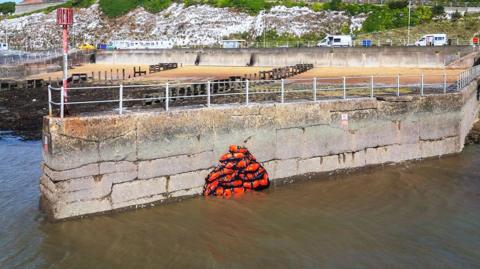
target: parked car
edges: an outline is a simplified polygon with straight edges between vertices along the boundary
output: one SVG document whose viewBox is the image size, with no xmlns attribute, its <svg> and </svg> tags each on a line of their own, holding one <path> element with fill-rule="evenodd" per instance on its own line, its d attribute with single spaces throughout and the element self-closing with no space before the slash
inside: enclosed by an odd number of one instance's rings
<svg viewBox="0 0 480 269">
<path fill-rule="evenodd" d="M 448 41 L 447 36 L 446 34 L 428 34 L 426 35 L 425 35 L 415 42 L 415 46 L 444 46 L 448 45 Z"/>
<path fill-rule="evenodd" d="M 316 45 L 319 47 L 349 47 L 353 46 L 352 37 L 349 35 L 328 35 Z"/>
</svg>

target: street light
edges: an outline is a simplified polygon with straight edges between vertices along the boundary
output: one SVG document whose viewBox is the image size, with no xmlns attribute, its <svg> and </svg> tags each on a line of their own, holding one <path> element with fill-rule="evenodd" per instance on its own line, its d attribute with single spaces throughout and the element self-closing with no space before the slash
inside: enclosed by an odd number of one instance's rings
<svg viewBox="0 0 480 269">
<path fill-rule="evenodd" d="M 264 29 L 263 33 L 264 41 L 264 48 L 266 48 L 266 32 L 267 28 L 266 25 L 267 27 L 266 22 L 266 18 L 265 13 L 263 18 L 264 22 Z"/>
<path fill-rule="evenodd" d="M 410 45 L 410 30 L 411 14 L 411 0 L 409 0 L 408 9 L 408 22 L 407 39 L 407 46 Z"/>
</svg>

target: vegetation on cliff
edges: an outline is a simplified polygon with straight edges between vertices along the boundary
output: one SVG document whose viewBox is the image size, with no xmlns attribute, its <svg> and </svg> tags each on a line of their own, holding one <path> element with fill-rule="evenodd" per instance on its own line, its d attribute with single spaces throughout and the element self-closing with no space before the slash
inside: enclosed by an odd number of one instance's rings
<svg viewBox="0 0 480 269">
<path fill-rule="evenodd" d="M 6 2 L 4 3 L 0 3 L 0 14 L 10 14 L 15 12 L 15 2 Z"/>
</svg>

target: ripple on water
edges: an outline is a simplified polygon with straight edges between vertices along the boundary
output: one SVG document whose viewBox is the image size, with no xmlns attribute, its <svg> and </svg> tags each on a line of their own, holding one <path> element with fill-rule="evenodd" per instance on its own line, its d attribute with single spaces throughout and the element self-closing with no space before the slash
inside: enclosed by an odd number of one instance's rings
<svg viewBox="0 0 480 269">
<path fill-rule="evenodd" d="M 12 137 L 4 137 L 0 141 L 0 165 L 2 189 L 0 193 L 0 268 L 219 268 L 319 268 L 474 268 L 480 266 L 480 160 L 480 146 L 469 147 L 460 155 L 364 170 L 357 172 L 323 177 L 286 186 L 274 187 L 262 193 L 250 193 L 235 199 L 196 198 L 173 204 L 123 213 L 52 224 L 45 221 L 38 212 L 38 180 L 40 173 L 41 146 L 39 141 L 22 141 Z"/>
</svg>

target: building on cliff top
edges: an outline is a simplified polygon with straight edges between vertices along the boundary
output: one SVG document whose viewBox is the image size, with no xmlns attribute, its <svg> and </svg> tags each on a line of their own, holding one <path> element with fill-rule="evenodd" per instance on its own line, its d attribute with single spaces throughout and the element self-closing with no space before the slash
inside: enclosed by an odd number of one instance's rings
<svg viewBox="0 0 480 269">
<path fill-rule="evenodd" d="M 52 6 L 60 4 L 67 2 L 66 0 L 24 0 L 16 5 L 15 15 L 16 14 L 20 14 L 32 12 Z"/>
</svg>

